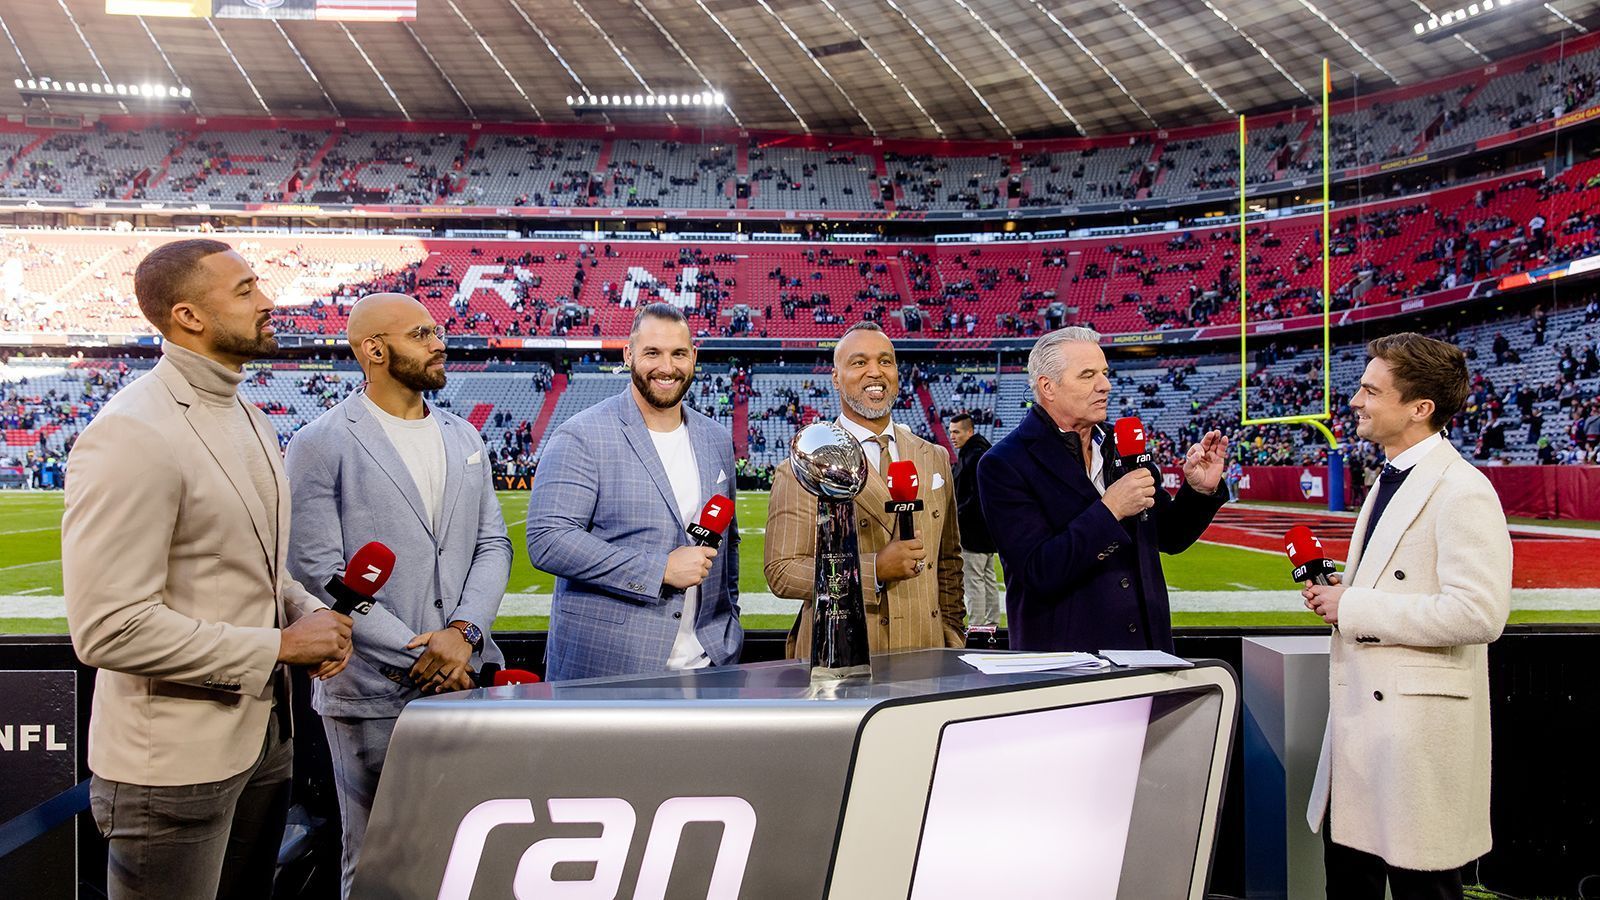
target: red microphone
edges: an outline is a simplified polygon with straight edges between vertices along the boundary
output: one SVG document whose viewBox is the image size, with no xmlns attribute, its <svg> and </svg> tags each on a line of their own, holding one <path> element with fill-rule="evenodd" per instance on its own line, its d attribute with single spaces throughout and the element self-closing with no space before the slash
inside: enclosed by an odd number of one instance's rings
<svg viewBox="0 0 1600 900">
<path fill-rule="evenodd" d="M 542 681 L 538 675 L 530 671 L 518 669 L 500 669 L 493 675 L 493 686 L 497 687 L 506 685 L 536 683 Z"/>
<path fill-rule="evenodd" d="M 336 576 L 327 583 L 326 590 L 334 598 L 333 611 L 349 616 L 353 611 L 364 615 L 369 612 L 376 592 L 382 588 L 393 572 L 396 559 L 395 553 L 381 542 L 373 541 L 360 548 L 351 558 L 342 576 Z"/>
<path fill-rule="evenodd" d="M 1299 525 L 1290 529 L 1284 537 L 1285 552 L 1294 566 L 1291 576 L 1295 582 L 1308 582 L 1324 586 L 1332 585 L 1332 577 L 1336 572 L 1333 562 L 1327 558 L 1320 541 L 1307 526 Z"/>
<path fill-rule="evenodd" d="M 1146 450 L 1147 439 L 1142 421 L 1136 417 L 1122 417 L 1116 421 L 1114 431 L 1114 447 L 1122 468 L 1129 472 L 1137 468 L 1148 466 L 1153 458 Z M 1148 521 L 1148 510 L 1141 510 L 1139 515 L 1140 521 Z"/>
<path fill-rule="evenodd" d="M 919 476 L 914 463 L 908 460 L 890 462 L 886 478 L 892 500 L 884 505 L 886 512 L 898 515 L 899 540 L 906 541 L 914 539 L 915 533 L 913 513 L 924 508 L 923 500 L 917 499 L 919 488 Z"/>
<path fill-rule="evenodd" d="M 704 506 L 698 522 L 690 525 L 686 530 L 697 546 L 708 546 L 714 549 L 719 548 L 723 533 L 730 523 L 733 515 L 733 501 L 724 495 L 719 494 L 712 497 Z"/>
</svg>

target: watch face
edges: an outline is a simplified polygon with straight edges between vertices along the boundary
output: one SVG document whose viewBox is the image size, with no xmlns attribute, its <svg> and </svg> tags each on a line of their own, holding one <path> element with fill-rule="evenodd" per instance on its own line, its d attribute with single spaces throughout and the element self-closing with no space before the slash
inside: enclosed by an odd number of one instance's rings
<svg viewBox="0 0 1600 900">
<path fill-rule="evenodd" d="M 482 638 L 482 634 L 481 630 L 478 626 L 468 623 L 463 631 L 463 635 L 467 638 L 468 642 L 474 646 L 478 645 Z"/>
</svg>

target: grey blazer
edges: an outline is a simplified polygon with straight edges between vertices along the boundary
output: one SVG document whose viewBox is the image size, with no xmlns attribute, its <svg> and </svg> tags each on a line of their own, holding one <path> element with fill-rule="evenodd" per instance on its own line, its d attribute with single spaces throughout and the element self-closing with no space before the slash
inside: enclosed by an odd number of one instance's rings
<svg viewBox="0 0 1600 900">
<path fill-rule="evenodd" d="M 385 432 L 357 392 L 298 431 L 287 448 L 286 468 L 293 495 L 289 566 L 301 584 L 332 606 L 324 587 L 360 546 L 379 540 L 396 553 L 396 568 L 368 615 L 354 615 L 354 654 L 346 670 L 331 680 L 314 682 L 313 707 L 323 715 L 377 718 L 394 716 L 419 693 L 392 680 L 393 675 L 407 671 L 422 651 L 404 649 L 416 634 L 437 630 L 454 620 L 469 621 L 484 630 L 484 646 L 470 664 L 475 670 L 485 662 L 504 663 L 489 633 L 507 586 L 513 550 L 494 490 L 489 459 L 478 432 L 464 420 L 429 403 L 429 414 L 438 418 L 445 448 L 446 476 L 438 534 L 430 527 L 419 491 Z"/>
<path fill-rule="evenodd" d="M 547 679 L 553 681 L 594 676 L 664 672 L 681 621 L 684 593 L 662 583 L 669 552 L 690 543 L 667 477 L 630 388 L 570 418 L 552 434 L 537 468 L 529 503 L 526 538 L 533 565 L 556 576 L 547 653 Z M 732 521 L 707 579 L 702 583 L 695 626 L 698 639 L 715 665 L 737 663 L 743 642 L 738 603 L 738 528 Z M 734 455 L 730 432 L 685 405 L 683 411 L 699 469 L 702 504 L 718 493 L 734 498 Z"/>
</svg>

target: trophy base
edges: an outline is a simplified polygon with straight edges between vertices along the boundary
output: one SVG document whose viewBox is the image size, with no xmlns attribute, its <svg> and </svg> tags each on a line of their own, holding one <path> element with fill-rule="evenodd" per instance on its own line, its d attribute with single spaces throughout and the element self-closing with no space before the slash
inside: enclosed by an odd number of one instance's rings
<svg viewBox="0 0 1600 900">
<path fill-rule="evenodd" d="M 855 666 L 835 667 L 812 666 L 810 672 L 810 679 L 812 684 L 858 678 L 870 678 L 872 673 L 870 665 L 864 664 Z"/>
</svg>

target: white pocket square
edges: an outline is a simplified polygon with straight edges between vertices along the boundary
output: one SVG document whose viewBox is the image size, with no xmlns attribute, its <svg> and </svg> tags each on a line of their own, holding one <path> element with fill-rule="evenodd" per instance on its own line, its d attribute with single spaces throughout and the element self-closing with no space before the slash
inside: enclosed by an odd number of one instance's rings
<svg viewBox="0 0 1600 900">
<path fill-rule="evenodd" d="M 480 464 L 482 456 L 482 450 L 476 451 L 465 460 L 466 465 L 475 465 Z"/>
<path fill-rule="evenodd" d="M 935 472 L 933 478 L 930 490 L 937 490 L 943 487 L 944 483 L 941 473 Z"/>
<path fill-rule="evenodd" d="M 726 475 L 724 470 L 719 469 L 719 471 L 715 483 L 720 484 L 726 481 L 727 479 Z"/>
</svg>

